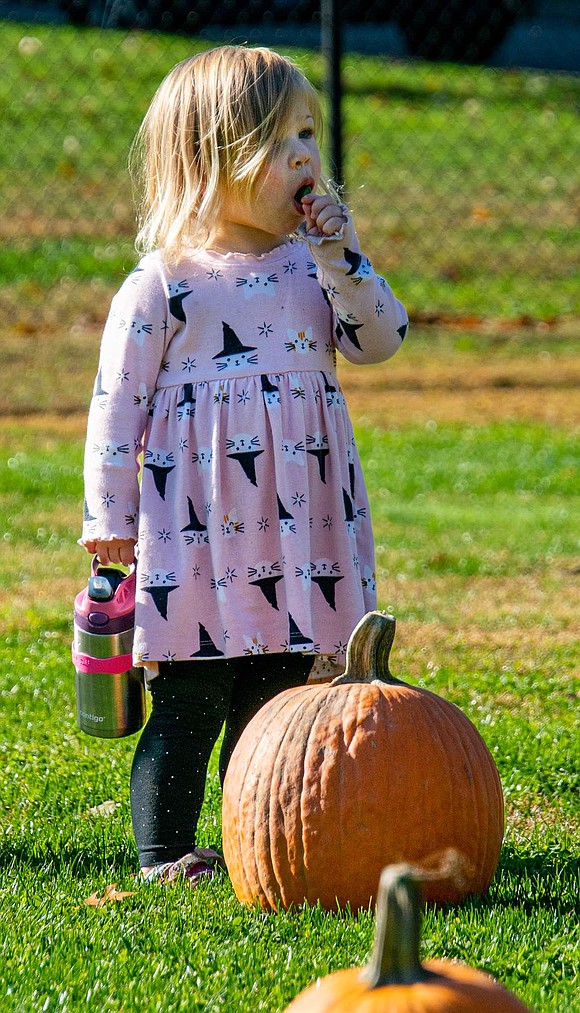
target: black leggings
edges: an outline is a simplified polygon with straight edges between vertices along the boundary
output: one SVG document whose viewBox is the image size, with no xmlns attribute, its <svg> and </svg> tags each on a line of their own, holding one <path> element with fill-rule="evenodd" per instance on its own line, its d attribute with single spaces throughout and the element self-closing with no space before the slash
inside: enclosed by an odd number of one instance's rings
<svg viewBox="0 0 580 1013">
<path fill-rule="evenodd" d="M 222 785 L 230 755 L 245 726 L 264 703 L 284 689 L 305 684 L 313 662 L 313 656 L 289 653 L 273 655 L 251 655 L 237 658 L 186 662 L 159 663 L 159 675 L 151 681 L 152 711 L 137 746 L 131 772 L 131 803 L 133 828 L 142 867 L 165 861 L 175 861 L 194 848 L 197 824 L 204 796 L 208 762 L 225 721 L 224 736 L 219 759 L 219 772 Z"/>
</svg>

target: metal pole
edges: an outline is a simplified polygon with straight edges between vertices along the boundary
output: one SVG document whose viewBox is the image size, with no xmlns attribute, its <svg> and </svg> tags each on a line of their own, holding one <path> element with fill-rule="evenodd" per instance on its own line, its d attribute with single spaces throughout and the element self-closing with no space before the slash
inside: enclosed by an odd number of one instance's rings
<svg viewBox="0 0 580 1013">
<path fill-rule="evenodd" d="M 329 160 L 331 177 L 338 185 L 343 186 L 342 127 L 341 104 L 342 92 L 341 73 L 342 38 L 339 0 L 321 0 L 321 47 L 326 67 L 326 90 L 329 104 L 330 144 Z"/>
</svg>

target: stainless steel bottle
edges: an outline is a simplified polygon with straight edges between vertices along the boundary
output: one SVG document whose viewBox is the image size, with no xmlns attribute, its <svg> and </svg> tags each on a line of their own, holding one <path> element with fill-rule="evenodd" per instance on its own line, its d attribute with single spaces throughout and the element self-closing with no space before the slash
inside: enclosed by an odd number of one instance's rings
<svg viewBox="0 0 580 1013">
<path fill-rule="evenodd" d="M 76 697 L 78 726 L 87 734 L 105 738 L 115 738 L 130 735 L 140 730 L 145 722 L 146 710 L 143 670 L 132 666 L 132 654 L 136 576 L 134 567 L 127 576 L 119 568 L 99 566 L 95 556 L 87 587 L 77 595 L 74 605 L 74 633 L 72 654 L 76 675 Z"/>
</svg>

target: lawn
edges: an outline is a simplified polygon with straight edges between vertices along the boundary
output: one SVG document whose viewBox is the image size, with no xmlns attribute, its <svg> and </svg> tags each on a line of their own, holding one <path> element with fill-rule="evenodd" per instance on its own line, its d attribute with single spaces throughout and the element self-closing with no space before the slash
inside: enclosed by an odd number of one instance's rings
<svg viewBox="0 0 580 1013">
<path fill-rule="evenodd" d="M 423 955 L 456 957 L 494 973 L 538 1011 L 571 1011 L 578 996 L 578 787 L 576 725 L 578 646 L 573 586 L 577 579 L 577 452 L 573 423 L 549 423 L 552 388 L 542 389 L 541 406 L 523 390 L 519 418 L 500 418 L 493 398 L 486 419 L 468 420 L 472 395 L 485 404 L 485 389 L 464 392 L 462 422 L 452 378 L 462 373 L 466 352 L 455 350 L 445 333 L 430 335 L 448 369 L 448 415 L 442 369 L 407 419 L 399 414 L 406 373 L 421 356 L 421 333 L 400 356 L 401 383 L 397 385 L 394 366 L 368 369 L 369 392 L 384 379 L 383 413 L 370 417 L 357 409 L 365 370 L 343 369 L 371 494 L 377 537 L 380 604 L 393 610 L 399 621 L 393 659 L 393 672 L 434 690 L 459 705 L 479 727 L 498 764 L 506 799 L 507 830 L 499 869 L 488 895 L 454 908 L 426 912 Z M 364 961 L 372 943 L 372 913 L 331 915 L 313 909 L 270 915 L 240 908 L 227 880 L 196 892 L 144 890 L 98 910 L 83 901 L 115 882 L 121 890 L 134 891 L 135 852 L 130 827 L 127 781 L 134 740 L 108 742 L 89 738 L 76 730 L 70 645 L 72 597 L 86 579 L 86 557 L 75 545 L 81 497 L 82 415 L 6 417 L 0 442 L 1 512 L 6 549 L 0 564 L 0 613 L 3 623 L 0 705 L 4 725 L 0 921 L 2 927 L 0 987 L 5 1010 L 97 1009 L 281 1011 L 301 987 L 330 970 Z M 220 794 L 213 765 L 200 830 L 201 844 L 220 845 Z M 528 356 L 512 350 L 503 370 L 522 368 Z M 560 352 L 560 365 L 568 369 L 570 356 Z"/>
<path fill-rule="evenodd" d="M 505 794 L 507 826 L 500 864 L 488 895 L 425 913 L 423 956 L 459 959 L 494 974 L 538 1013 L 567 1013 L 580 1008 L 578 915 L 580 834 L 577 732 L 578 431 L 580 362 L 572 287 L 572 232 L 568 220 L 577 82 L 573 79 L 446 68 L 385 66 L 364 60 L 346 66 L 350 165 L 358 165 L 365 189 L 355 194 L 368 240 L 416 319 L 401 352 L 387 365 L 340 368 L 369 486 L 376 537 L 380 604 L 398 618 L 392 672 L 454 701 L 479 728 L 497 763 Z M 135 738 L 110 742 L 87 737 L 76 728 L 71 644 L 73 597 L 86 580 L 88 558 L 76 544 L 82 503 L 82 439 L 102 323 L 112 289 L 132 260 L 124 156 L 126 145 L 161 70 L 192 49 L 192 41 L 3 25 L 7 65 L 0 87 L 10 97 L 0 136 L 0 173 L 13 198 L 13 213 L 1 215 L 0 295 L 6 308 L 0 340 L 0 525 L 5 549 L 0 557 L 0 704 L 3 780 L 0 819 L 0 1007 L 10 1013 L 49 1010 L 280 1013 L 301 988 L 332 970 L 365 962 L 372 943 L 373 911 L 329 915 L 316 908 L 267 914 L 240 906 L 226 877 L 196 890 L 138 887 L 127 783 Z M 426 139 L 451 119 L 454 132 L 473 124 L 448 176 L 437 171 L 417 190 L 421 159 L 409 153 L 410 136 Z M 526 171 L 498 176 L 486 191 L 481 163 L 462 176 L 483 139 L 488 145 L 515 129 L 521 104 L 539 115 L 514 137 L 513 149 Z M 220 846 L 221 800 L 214 760 L 200 826 L 200 845 Z M 22 121 L 38 140 L 37 168 L 9 140 Z M 381 152 L 382 168 L 375 164 L 381 116 L 397 123 L 397 150 Z M 113 883 L 131 895 L 96 908 L 83 902 Z M 120 102 L 121 73 L 129 73 L 139 99 Z M 322 65 L 315 55 L 299 55 L 318 80 Z M 385 242 L 369 226 L 381 206 Z M 432 231 L 418 229 L 421 218 L 439 208 Z M 461 175 L 467 196 L 448 202 Z M 534 252 L 516 237 L 534 228 Z M 18 48 L 18 41 L 33 34 L 42 43 Z M 46 193 L 60 214 L 45 213 Z M 552 166 L 537 148 L 542 135 Z M 445 228 L 459 241 L 444 245 Z"/>
<path fill-rule="evenodd" d="M 344 149 L 348 194 L 365 244 L 413 312 L 441 312 L 544 319 L 573 313 L 578 307 L 574 227 L 576 223 L 579 79 L 573 76 L 387 61 L 344 55 Z M 202 46 L 197 40 L 148 34 L 9 24 L 2 24 L 3 74 L 0 83 L 0 176 L 6 211 L 0 215 L 0 288 L 11 282 L 11 313 L 43 318 L 49 313 L 41 293 L 58 286 L 61 320 L 67 284 L 75 281 L 75 300 L 67 303 L 69 316 L 99 280 L 110 288 L 133 262 L 131 193 L 126 171 L 127 149 L 158 82 L 171 65 Z M 325 66 L 317 52 L 293 53 L 317 87 L 323 83 Z"/>
</svg>

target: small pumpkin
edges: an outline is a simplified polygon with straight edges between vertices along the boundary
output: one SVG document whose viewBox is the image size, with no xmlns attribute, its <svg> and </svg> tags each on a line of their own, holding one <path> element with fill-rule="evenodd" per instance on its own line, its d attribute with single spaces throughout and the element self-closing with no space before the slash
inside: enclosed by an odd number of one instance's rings
<svg viewBox="0 0 580 1013">
<path fill-rule="evenodd" d="M 502 790 L 496 766 L 479 732 L 459 708 L 426 689 L 410 686 L 392 676 L 387 665 L 395 629 L 394 617 L 377 611 L 363 617 L 348 642 L 345 673 L 329 684 L 305 686 L 285 691 L 266 703 L 245 729 L 232 754 L 224 782 L 222 824 L 224 857 L 236 895 L 244 903 L 258 902 L 265 909 L 317 902 L 325 909 L 369 907 L 384 865 L 405 862 L 437 865 L 450 850 L 462 856 L 463 877 L 451 874 L 426 884 L 427 900 L 452 903 L 471 893 L 482 893 L 488 888 L 498 863 L 504 827 Z"/>
<path fill-rule="evenodd" d="M 490 976 L 465 964 L 447 960 L 419 961 L 422 896 L 420 871 L 404 865 L 385 867 L 381 876 L 378 893 L 374 949 L 368 967 L 341 970 L 319 980 L 296 997 L 287 1008 L 287 1013 L 405 1013 L 490 1013 L 523 1013 L 528 1009 L 512 993 Z"/>
</svg>

